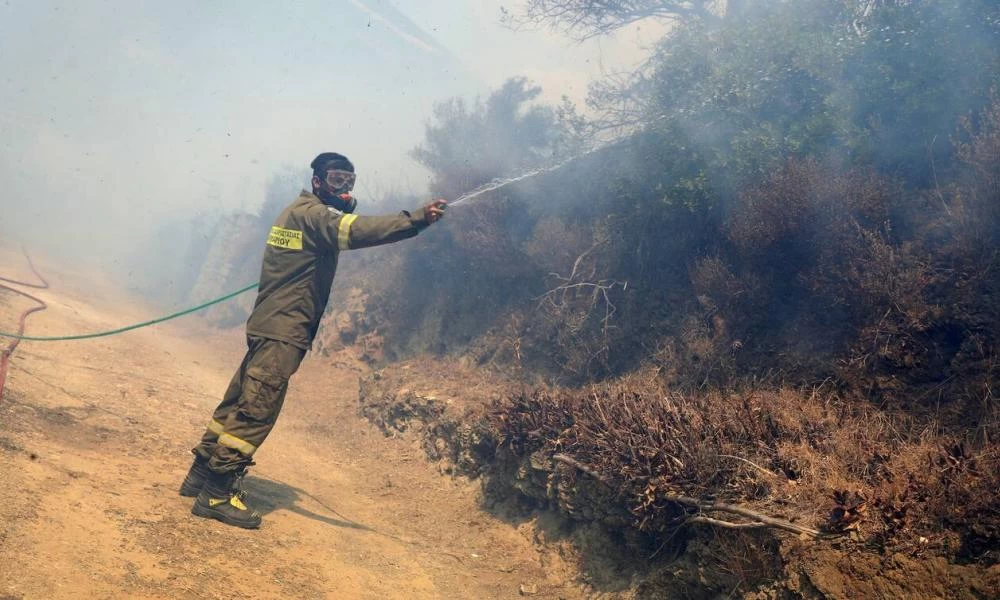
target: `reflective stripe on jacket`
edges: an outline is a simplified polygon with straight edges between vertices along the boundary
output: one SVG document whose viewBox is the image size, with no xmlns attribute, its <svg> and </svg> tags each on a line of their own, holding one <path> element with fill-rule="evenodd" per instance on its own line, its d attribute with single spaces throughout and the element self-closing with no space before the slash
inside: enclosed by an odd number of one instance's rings
<svg viewBox="0 0 1000 600">
<path fill-rule="evenodd" d="M 360 216 L 342 213 L 325 205 L 316 195 L 303 190 L 296 200 L 279 215 L 269 233 L 264 252 L 257 299 L 247 324 L 247 334 L 284 341 L 303 349 L 309 349 L 328 301 L 337 266 L 340 251 L 381 245 L 413 237 L 428 225 L 422 210 L 390 216 Z"/>
</svg>

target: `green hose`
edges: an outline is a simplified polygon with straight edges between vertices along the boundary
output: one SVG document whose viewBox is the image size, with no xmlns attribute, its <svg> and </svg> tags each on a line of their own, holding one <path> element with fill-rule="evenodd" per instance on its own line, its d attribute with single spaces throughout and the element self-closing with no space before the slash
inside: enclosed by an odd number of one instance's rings
<svg viewBox="0 0 1000 600">
<path fill-rule="evenodd" d="M 109 336 L 149 326 L 167 321 L 195 312 L 237 296 L 257 287 L 259 283 L 254 283 L 229 294 L 191 308 L 162 317 L 116 329 L 102 332 L 64 336 L 33 336 L 19 335 L 0 331 L 0 337 L 4 337 L 27 341 L 61 341 L 89 339 Z"/>
</svg>

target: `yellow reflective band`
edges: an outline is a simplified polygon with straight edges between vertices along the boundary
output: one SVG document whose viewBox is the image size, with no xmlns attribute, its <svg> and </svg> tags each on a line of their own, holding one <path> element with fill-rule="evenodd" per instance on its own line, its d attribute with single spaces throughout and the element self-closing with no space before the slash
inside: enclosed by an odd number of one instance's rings
<svg viewBox="0 0 1000 600">
<path fill-rule="evenodd" d="M 296 250 L 303 250 L 302 231 L 298 230 L 285 229 L 277 226 L 272 226 L 267 242 L 268 245 L 283 249 Z"/>
<path fill-rule="evenodd" d="M 228 502 L 230 504 L 239 510 L 248 510 L 247 506 L 244 504 L 238 496 L 234 495 L 228 498 L 210 498 L 208 501 L 210 507 L 215 507 Z"/>
<path fill-rule="evenodd" d="M 217 442 L 222 445 L 235 450 L 248 457 L 253 455 L 257 448 L 253 445 L 228 433 L 222 433 Z"/>
<path fill-rule="evenodd" d="M 209 431 L 217 435 L 220 435 L 224 433 L 224 425 L 213 419 L 208 425 L 207 428 Z"/>
<path fill-rule="evenodd" d="M 349 214 L 342 217 L 338 228 L 338 250 L 345 250 L 349 249 L 349 237 L 351 225 L 358 216 Z"/>
</svg>

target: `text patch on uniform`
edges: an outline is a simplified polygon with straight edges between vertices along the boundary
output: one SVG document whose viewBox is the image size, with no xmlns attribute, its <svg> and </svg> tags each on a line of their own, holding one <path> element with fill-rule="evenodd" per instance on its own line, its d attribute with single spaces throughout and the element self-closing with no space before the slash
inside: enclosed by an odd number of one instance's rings
<svg viewBox="0 0 1000 600">
<path fill-rule="evenodd" d="M 302 231 L 287 229 L 276 226 L 272 226 L 268 239 L 267 244 L 275 247 L 293 250 L 302 250 L 303 246 L 302 241 Z"/>
</svg>

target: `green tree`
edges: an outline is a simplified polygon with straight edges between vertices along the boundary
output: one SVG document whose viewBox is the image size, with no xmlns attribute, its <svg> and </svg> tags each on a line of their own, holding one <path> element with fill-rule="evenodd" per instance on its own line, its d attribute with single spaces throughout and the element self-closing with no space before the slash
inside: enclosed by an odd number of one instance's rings
<svg viewBox="0 0 1000 600">
<path fill-rule="evenodd" d="M 951 146 L 946 142 L 959 117 L 979 110 L 988 100 L 989 90 L 1000 82 L 1000 7 L 984 0 L 937 2 L 929 0 L 830 3 L 824 0 L 770 1 L 755 4 L 752 12 L 714 27 L 695 22 L 677 28 L 661 42 L 644 68 L 628 81 L 615 86 L 606 82 L 593 88 L 591 103 L 605 115 L 662 129 L 681 127 L 693 143 L 710 158 L 713 179 L 733 183 L 761 178 L 790 156 L 835 156 L 857 163 L 870 163 L 917 184 L 926 184 L 934 169 L 947 162 Z"/>
<path fill-rule="evenodd" d="M 432 119 L 427 123 L 424 143 L 411 151 L 411 156 L 430 170 L 433 176 L 431 190 L 434 195 L 452 199 L 494 179 L 510 175 L 560 157 L 574 138 L 569 128 L 574 122 L 560 115 L 574 116 L 572 111 L 565 106 L 559 111 L 547 106 L 532 104 L 543 91 L 522 76 L 508 80 L 484 101 L 478 100 L 470 106 L 462 98 L 452 98 L 435 105 Z"/>
</svg>

